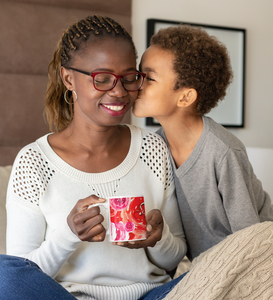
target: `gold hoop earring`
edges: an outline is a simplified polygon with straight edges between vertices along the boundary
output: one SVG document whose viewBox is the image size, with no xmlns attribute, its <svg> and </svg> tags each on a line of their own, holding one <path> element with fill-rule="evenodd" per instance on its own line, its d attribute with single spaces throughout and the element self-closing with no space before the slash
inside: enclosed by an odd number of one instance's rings
<svg viewBox="0 0 273 300">
<path fill-rule="evenodd" d="M 74 103 L 73 102 L 71 103 L 68 101 L 66 95 L 67 97 L 67 92 L 71 90 L 69 90 L 67 89 L 64 94 L 64 99 L 66 103 L 70 105 Z"/>
<path fill-rule="evenodd" d="M 73 91 L 76 97 L 76 100 L 73 102 L 69 102 L 67 99 L 67 92 L 71 90 L 69 90 L 67 89 L 64 94 L 64 99 L 66 103 L 70 105 L 74 104 L 77 100 L 77 95 L 75 91 L 74 89 Z"/>
<path fill-rule="evenodd" d="M 74 102 L 74 104 L 77 100 L 77 94 L 75 90 L 73 90 L 74 95 L 75 93 L 76 98 Z"/>
</svg>

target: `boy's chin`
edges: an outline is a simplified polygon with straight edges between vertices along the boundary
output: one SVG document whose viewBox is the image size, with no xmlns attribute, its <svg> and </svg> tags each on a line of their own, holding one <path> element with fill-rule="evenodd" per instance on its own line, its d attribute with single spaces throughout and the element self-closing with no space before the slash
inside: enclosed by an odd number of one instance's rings
<svg viewBox="0 0 273 300">
<path fill-rule="evenodd" d="M 133 116 L 134 115 L 136 117 L 142 118 L 143 117 L 147 117 L 144 115 L 145 114 L 140 111 L 134 108 L 136 107 L 133 107 L 132 109 Z"/>
</svg>

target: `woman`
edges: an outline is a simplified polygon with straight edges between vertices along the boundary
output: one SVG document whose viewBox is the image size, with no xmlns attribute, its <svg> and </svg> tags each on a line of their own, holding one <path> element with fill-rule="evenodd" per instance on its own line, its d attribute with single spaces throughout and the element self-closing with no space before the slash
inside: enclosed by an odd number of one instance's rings
<svg viewBox="0 0 273 300">
<path fill-rule="evenodd" d="M 0 288 L 7 299 L 38 299 L 137 299 L 153 288 L 171 280 L 166 271 L 172 270 L 185 255 L 186 247 L 174 192 L 174 183 L 166 146 L 161 138 L 157 135 L 133 126 L 120 125 L 125 114 L 132 106 L 145 76 L 136 70 L 136 52 L 130 35 L 117 23 L 109 18 L 94 16 L 82 20 L 66 30 L 62 36 L 49 68 L 49 81 L 46 100 L 46 118 L 55 132 L 45 136 L 21 150 L 15 161 L 9 185 L 7 197 L 7 253 L 14 256 L 1 256 Z M 148 240 L 124 244 L 120 247 L 107 241 L 103 218 L 98 207 L 88 207 L 93 204 L 104 202 L 106 197 L 124 195 L 144 195 L 147 215 Z M 155 224 L 154 219 L 161 220 Z"/>
</svg>

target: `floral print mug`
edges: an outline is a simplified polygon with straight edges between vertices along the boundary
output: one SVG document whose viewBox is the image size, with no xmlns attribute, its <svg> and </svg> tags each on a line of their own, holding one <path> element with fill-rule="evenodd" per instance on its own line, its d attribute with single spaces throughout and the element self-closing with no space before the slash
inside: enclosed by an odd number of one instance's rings
<svg viewBox="0 0 273 300">
<path fill-rule="evenodd" d="M 106 232 L 109 236 L 109 240 L 112 242 L 124 241 L 129 241 L 142 240 L 146 239 L 146 226 L 145 209 L 144 196 L 114 196 L 112 197 L 106 198 L 106 203 L 99 203 L 91 206 L 103 206 L 106 208 L 108 217 L 108 227 Z"/>
</svg>

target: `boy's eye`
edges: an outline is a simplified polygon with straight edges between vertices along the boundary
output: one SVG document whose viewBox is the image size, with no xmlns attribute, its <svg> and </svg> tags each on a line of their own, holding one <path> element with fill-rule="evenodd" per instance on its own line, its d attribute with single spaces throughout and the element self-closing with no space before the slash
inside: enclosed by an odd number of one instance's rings
<svg viewBox="0 0 273 300">
<path fill-rule="evenodd" d="M 155 80 L 147 76 L 146 75 L 146 79 L 149 81 L 155 81 Z"/>
</svg>

